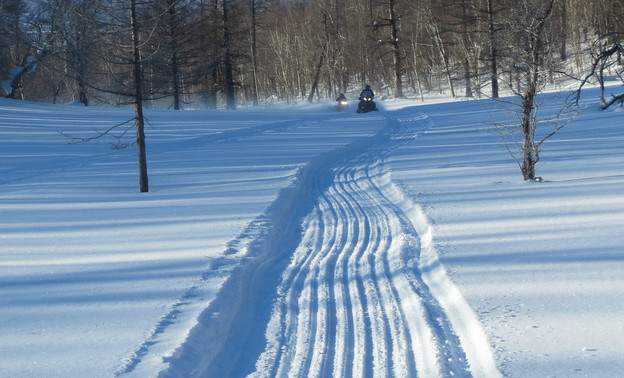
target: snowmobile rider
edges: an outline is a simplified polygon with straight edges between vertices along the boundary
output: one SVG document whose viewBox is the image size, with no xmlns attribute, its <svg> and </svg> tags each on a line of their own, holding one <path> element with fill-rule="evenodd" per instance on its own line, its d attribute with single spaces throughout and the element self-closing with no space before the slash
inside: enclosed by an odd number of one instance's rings
<svg viewBox="0 0 624 378">
<path fill-rule="evenodd" d="M 369 98 L 371 101 L 374 97 L 374 94 L 372 90 L 368 84 L 364 87 L 366 88 L 361 92 L 359 99 L 360 100 L 364 99 L 365 98 Z"/>
<path fill-rule="evenodd" d="M 340 112 L 341 111 L 348 109 L 348 101 L 344 94 L 342 93 L 341 92 L 336 100 L 338 103 L 337 108 Z"/>
<path fill-rule="evenodd" d="M 369 85 L 366 85 L 364 90 L 361 93 L 359 99 L 360 101 L 358 105 L 357 113 L 366 113 L 372 111 L 376 111 L 378 110 L 374 101 L 373 102 L 374 94 L 372 90 Z"/>
</svg>

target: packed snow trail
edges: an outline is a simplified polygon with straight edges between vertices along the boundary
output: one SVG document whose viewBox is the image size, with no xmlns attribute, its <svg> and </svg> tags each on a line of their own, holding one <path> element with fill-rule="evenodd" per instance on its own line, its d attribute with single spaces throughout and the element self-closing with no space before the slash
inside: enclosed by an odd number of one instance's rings
<svg viewBox="0 0 624 378">
<path fill-rule="evenodd" d="M 170 369 L 162 375 L 226 376 L 288 377 L 351 376 L 440 376 L 499 376 L 486 336 L 469 306 L 447 277 L 433 249 L 431 229 L 422 211 L 393 181 L 383 162 L 384 156 L 405 140 L 416 137 L 431 125 L 424 115 L 406 111 L 389 118 L 387 127 L 375 135 L 319 157 L 300 172 L 298 184 L 281 194 L 267 215 L 267 232 L 250 246 L 250 260 L 229 280 L 215 304 L 210 306 L 187 342 L 170 361 Z"/>
</svg>

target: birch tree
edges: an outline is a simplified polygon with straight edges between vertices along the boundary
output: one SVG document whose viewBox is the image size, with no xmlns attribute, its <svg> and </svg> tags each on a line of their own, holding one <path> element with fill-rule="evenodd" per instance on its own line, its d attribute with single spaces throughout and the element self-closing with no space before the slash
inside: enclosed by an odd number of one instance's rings
<svg viewBox="0 0 624 378">
<path fill-rule="evenodd" d="M 552 70 L 553 58 L 557 50 L 554 45 L 554 40 L 549 38 L 553 33 L 551 16 L 557 0 L 523 0 L 512 7 L 506 28 L 509 32 L 508 48 L 515 63 L 514 67 L 521 79 L 518 87 L 514 89 L 520 100 L 518 112 L 519 128 L 522 140 L 513 142 L 518 148 L 517 160 L 524 180 L 542 180 L 536 174 L 536 166 L 539 161 L 542 144 L 548 139 L 553 136 L 568 123 L 562 113 L 568 108 L 563 105 L 562 110 L 550 123 L 554 126 L 552 130 L 543 132 L 537 137 L 538 126 L 545 123 L 538 113 L 539 107 L 536 96 L 542 91 L 547 71 Z M 503 137 L 514 137 L 513 130 Z M 517 156 L 510 150 L 515 158 Z"/>
</svg>

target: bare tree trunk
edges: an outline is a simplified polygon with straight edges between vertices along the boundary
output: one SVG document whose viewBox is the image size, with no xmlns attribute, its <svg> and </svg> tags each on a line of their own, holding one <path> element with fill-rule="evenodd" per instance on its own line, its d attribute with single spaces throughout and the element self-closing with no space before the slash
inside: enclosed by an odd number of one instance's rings
<svg viewBox="0 0 624 378">
<path fill-rule="evenodd" d="M 208 107 L 211 109 L 217 109 L 218 105 L 219 73 L 219 60 L 220 62 L 219 54 L 220 46 L 218 34 L 219 28 L 218 26 L 220 19 L 218 15 L 218 0 L 211 0 L 212 27 L 210 31 L 216 39 L 212 46 L 212 60 L 211 78 L 212 80 L 210 84 L 211 86 L 208 90 L 209 95 L 208 102 Z"/>
<path fill-rule="evenodd" d="M 234 73 L 233 75 L 234 65 L 231 51 L 230 28 L 228 17 L 228 0 L 222 0 L 222 17 L 223 39 L 223 45 L 224 57 L 223 62 L 224 68 L 225 90 L 226 104 L 226 108 L 230 110 L 236 109 L 236 103 L 234 79 Z"/>
<path fill-rule="evenodd" d="M 560 11 L 561 32 L 558 34 L 561 39 L 560 43 L 560 57 L 561 61 L 565 61 L 567 58 L 567 53 L 566 38 L 568 33 L 567 12 L 567 0 L 559 0 L 561 10 Z"/>
<path fill-rule="evenodd" d="M 549 4 L 541 16 L 536 16 L 535 23 L 531 24 L 525 32 L 528 33 L 529 51 L 527 71 L 527 89 L 522 98 L 522 115 L 521 128 L 523 133 L 522 160 L 521 170 L 525 180 L 536 180 L 535 167 L 539 159 L 539 152 L 535 142 L 536 125 L 535 112 L 538 81 L 540 78 L 540 66 L 543 54 L 545 54 L 543 41 L 544 25 L 552 13 L 554 0 L 550 0 Z"/>
<path fill-rule="evenodd" d="M 214 66 L 211 72 L 211 86 L 208 91 L 209 95 L 208 104 L 209 109 L 217 109 L 218 105 L 218 66 Z"/>
<path fill-rule="evenodd" d="M 523 134 L 522 157 L 522 164 L 521 169 L 524 180 L 535 180 L 535 166 L 539 159 L 539 155 L 535 145 L 535 128 L 534 115 L 535 99 L 537 92 L 537 86 L 538 72 L 536 68 L 529 75 L 529 86 L 527 91 L 522 98 L 522 117 L 521 126 Z"/>
<path fill-rule="evenodd" d="M 256 106 L 258 105 L 258 81 L 257 77 L 258 71 L 257 44 L 257 19 L 256 0 L 250 0 L 251 22 L 251 31 L 250 29 L 251 37 L 251 47 L 252 69 L 252 97 L 253 105 Z"/>
<path fill-rule="evenodd" d="M 323 51 L 320 56 L 319 62 L 316 68 L 315 76 L 310 93 L 307 99 L 308 102 L 312 103 L 314 95 L 317 89 L 320 73 L 323 63 L 325 55 L 325 47 L 323 47 Z"/>
<path fill-rule="evenodd" d="M 497 57 L 498 53 L 496 43 L 496 42 L 493 5 L 492 4 L 493 0 L 487 0 L 487 13 L 489 32 L 491 52 L 491 76 L 492 98 L 499 98 L 498 70 L 497 63 Z"/>
<path fill-rule="evenodd" d="M 429 21 L 428 27 L 435 42 L 435 47 L 436 47 L 441 59 L 444 66 L 444 75 L 447 79 L 452 98 L 456 97 L 455 93 L 454 86 L 452 79 L 452 74 L 449 62 L 448 54 L 446 53 L 444 45 L 437 22 L 438 22 L 433 15 L 432 9 L 428 9 L 428 13 Z"/>
<path fill-rule="evenodd" d="M 136 0 L 131 0 L 130 6 L 131 16 L 132 39 L 133 51 L 133 75 L 134 91 L 135 113 L 135 118 L 137 138 L 140 192 L 149 192 L 148 180 L 144 125 L 143 105 L 142 84 L 142 74 L 141 59 L 139 47 L 139 33 L 137 21 Z"/>
<path fill-rule="evenodd" d="M 78 97 L 80 102 L 86 106 L 90 105 L 87 92 L 87 73 L 86 75 L 87 70 L 86 57 L 83 55 L 84 51 L 81 51 L 82 53 L 77 54 L 76 59 L 76 80 L 78 87 Z M 83 45 L 81 32 L 77 31 L 75 34 L 76 41 L 76 45 L 82 47 Z"/>
<path fill-rule="evenodd" d="M 464 73 L 464 79 L 466 87 L 465 88 L 465 97 L 473 97 L 472 87 L 471 83 L 471 79 L 470 62 L 468 58 L 466 57 L 463 63 Z"/>
<path fill-rule="evenodd" d="M 468 20 L 467 9 L 465 1 L 462 1 L 461 5 L 462 13 L 462 29 L 462 38 L 464 43 L 464 47 L 466 56 L 465 56 L 463 64 L 464 68 L 465 92 L 465 97 L 473 97 L 471 78 L 470 61 L 470 52 L 471 50 L 470 41 L 468 37 Z"/>
<path fill-rule="evenodd" d="M 411 40 L 412 46 L 413 64 L 414 66 L 411 70 L 413 75 L 415 76 L 415 80 L 418 87 L 418 91 L 421 102 L 424 102 L 424 97 L 421 79 L 417 68 L 416 67 L 416 63 L 418 60 L 417 51 L 418 49 L 418 45 L 417 41 L 413 35 L 412 38 L 412 42 Z M 414 91 L 416 91 L 416 88 L 414 88 Z"/>
<path fill-rule="evenodd" d="M 174 100 L 173 106 L 174 110 L 180 110 L 180 99 L 181 95 L 178 53 L 179 48 L 176 30 L 178 26 L 176 11 L 176 0 L 169 0 L 169 20 L 171 27 L 170 46 L 172 55 L 170 64 L 171 70 L 171 77 Z"/>
<path fill-rule="evenodd" d="M 393 57 L 394 88 L 393 92 L 395 98 L 400 98 L 404 97 L 402 87 L 402 59 L 399 47 L 398 28 L 398 23 L 399 21 L 396 12 L 396 0 L 390 0 L 389 5 L 390 5 L 389 14 L 389 20 L 391 31 L 391 42 Z"/>
<path fill-rule="evenodd" d="M 452 97 L 454 98 L 456 97 L 454 88 L 454 84 L 452 78 L 452 74 L 451 69 L 449 64 L 449 60 L 444 48 L 443 42 L 438 34 L 439 49 L 444 65 L 444 72 Z"/>
</svg>

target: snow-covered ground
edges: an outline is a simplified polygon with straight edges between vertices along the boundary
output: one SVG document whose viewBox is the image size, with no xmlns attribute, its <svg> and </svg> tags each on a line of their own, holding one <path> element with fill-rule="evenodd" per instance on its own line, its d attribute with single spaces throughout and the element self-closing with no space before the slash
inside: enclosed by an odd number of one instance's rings
<svg viewBox="0 0 624 378">
<path fill-rule="evenodd" d="M 426 376 L 624 376 L 624 133 L 621 108 L 600 112 L 595 90 L 584 93 L 583 109 L 571 124 L 545 144 L 538 172 L 544 183 L 522 182 L 520 170 L 491 129 L 490 120 L 512 117 L 490 101 L 465 101 L 423 105 L 415 101 L 387 103 L 376 113 L 336 112 L 331 104 L 220 111 L 149 111 L 146 131 L 150 193 L 139 194 L 135 147 L 114 151 L 105 137 L 86 144 L 70 144 L 60 132 L 86 138 L 132 117 L 132 109 L 89 108 L 0 100 L 0 377 L 154 376 L 329 375 Z"/>
</svg>

